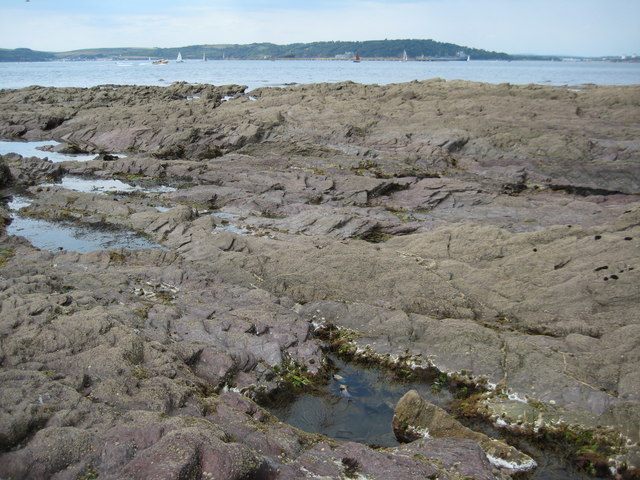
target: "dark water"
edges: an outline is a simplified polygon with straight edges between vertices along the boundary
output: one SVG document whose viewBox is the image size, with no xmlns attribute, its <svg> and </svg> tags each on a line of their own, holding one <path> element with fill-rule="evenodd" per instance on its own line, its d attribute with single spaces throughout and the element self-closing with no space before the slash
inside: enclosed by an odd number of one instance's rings
<svg viewBox="0 0 640 480">
<path fill-rule="evenodd" d="M 340 378 L 332 377 L 327 385 L 322 385 L 318 392 L 301 394 L 288 404 L 270 408 L 270 411 L 282 421 L 309 433 L 318 433 L 342 441 L 353 441 L 370 445 L 391 447 L 399 445 L 392 431 L 391 424 L 396 403 L 409 389 L 414 389 L 431 402 L 443 408 L 454 398 L 452 393 L 446 389 L 433 389 L 431 385 L 423 382 L 399 382 L 389 373 L 377 368 L 365 368 L 354 364 L 350 364 L 331 357 L 338 370 L 335 374 Z M 589 480 L 595 478 L 576 471 L 558 454 L 542 451 L 521 440 L 515 445 L 537 460 L 538 468 L 529 474 L 518 478 L 537 480 Z M 489 426 L 480 429 L 485 433 L 500 437 L 500 433 Z M 347 385 L 347 390 L 341 389 L 341 385 Z"/>
<path fill-rule="evenodd" d="M 454 397 L 447 391 L 433 392 L 431 387 L 422 383 L 401 383 L 394 381 L 390 374 L 378 369 L 367 369 L 332 358 L 338 370 L 326 386 L 321 387 L 322 393 L 315 394 L 307 393 L 301 395 L 290 404 L 273 409 L 272 413 L 285 422 L 310 433 L 319 433 L 336 439 L 388 447 L 400 445 L 393 434 L 391 426 L 395 404 L 409 389 L 416 389 L 424 397 L 433 403 L 444 406 Z M 346 390 L 341 390 L 340 385 L 348 386 Z"/>
<path fill-rule="evenodd" d="M 94 227 L 84 227 L 71 222 L 55 222 L 29 218 L 15 215 L 12 222 L 7 228 L 7 234 L 22 236 L 26 238 L 36 247 L 42 250 L 56 251 L 65 250 L 86 253 L 91 251 L 122 248 L 129 249 L 162 248 L 157 244 L 137 234 L 127 231 L 118 231 L 110 229 L 98 229 Z"/>
</svg>

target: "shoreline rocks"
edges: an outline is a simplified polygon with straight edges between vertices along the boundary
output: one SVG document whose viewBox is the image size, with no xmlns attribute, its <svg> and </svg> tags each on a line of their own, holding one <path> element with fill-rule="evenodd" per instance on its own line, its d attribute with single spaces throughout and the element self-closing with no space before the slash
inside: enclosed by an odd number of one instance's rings
<svg viewBox="0 0 640 480">
<path fill-rule="evenodd" d="M 400 399 L 395 408 L 392 424 L 394 433 L 400 442 L 410 443 L 421 438 L 463 438 L 475 441 L 483 450 L 493 465 L 514 471 L 527 471 L 535 469 L 537 465 L 532 458 L 499 440 L 493 439 L 482 433 L 473 431 L 464 426 L 439 407 L 423 399 L 416 390 L 410 390 Z"/>
<path fill-rule="evenodd" d="M 409 478 L 410 469 L 454 479 L 450 452 L 462 451 L 464 468 L 486 479 L 503 477 L 468 440 L 418 440 L 387 453 L 302 433 L 281 424 L 237 391 L 257 399 L 281 388 L 284 374 L 322 375 L 324 343 L 312 335 L 315 326 L 328 323 L 353 332 L 352 347 L 386 363 L 402 358 L 481 381 L 531 407 L 531 422 L 610 428 L 637 444 L 640 421 L 639 345 L 640 184 L 637 87 L 586 87 L 578 92 L 552 87 L 497 85 L 432 80 L 380 87 L 346 83 L 257 90 L 254 102 L 241 95 L 221 103 L 222 96 L 243 92 L 240 86 L 111 87 L 88 89 L 34 88 L 0 91 L 0 136 L 27 139 L 57 138 L 83 150 L 104 154 L 128 152 L 127 158 L 57 163 L 4 154 L 0 171 L 3 198 L 22 191 L 32 203 L 20 213 L 50 220 L 65 219 L 144 232 L 167 249 L 82 253 L 37 251 L 21 238 L 0 236 L 0 373 L 3 377 L 0 436 L 0 475 L 30 478 L 26 465 L 62 479 L 94 474 L 139 478 L 154 464 L 160 478 L 202 477 L 224 463 L 224 478 L 297 478 L 354 474 Z M 70 192 L 59 186 L 42 186 L 67 174 L 175 186 L 177 191 L 150 195 Z M 496 394 L 478 405 L 486 416 L 510 425 L 529 421 Z M 618 461 L 640 466 L 637 446 L 630 445 Z M 47 456 L 44 447 L 54 442 L 64 446 Z"/>
</svg>

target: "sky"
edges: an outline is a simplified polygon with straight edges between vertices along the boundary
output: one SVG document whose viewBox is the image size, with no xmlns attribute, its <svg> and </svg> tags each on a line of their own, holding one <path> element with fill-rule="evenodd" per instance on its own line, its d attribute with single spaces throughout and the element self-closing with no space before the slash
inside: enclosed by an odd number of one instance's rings
<svg viewBox="0 0 640 480">
<path fill-rule="evenodd" d="M 76 49 L 110 47 L 178 47 L 191 45 L 269 42 L 279 44 L 335 40 L 354 41 L 390 39 L 428 39 L 512 54 L 564 55 L 595 57 L 640 54 L 640 0 L 301 0 L 0 0 L 0 48 L 28 48 L 47 51 L 67 51 Z"/>
</svg>

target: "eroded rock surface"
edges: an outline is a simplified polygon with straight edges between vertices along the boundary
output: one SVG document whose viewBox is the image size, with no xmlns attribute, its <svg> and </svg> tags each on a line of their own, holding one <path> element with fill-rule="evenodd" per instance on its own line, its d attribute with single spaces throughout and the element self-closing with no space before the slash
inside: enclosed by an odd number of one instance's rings
<svg viewBox="0 0 640 480">
<path fill-rule="evenodd" d="M 634 443 L 640 441 L 640 307 L 640 248 L 639 87 L 586 87 L 579 89 L 432 81 L 372 87 L 347 83 L 263 89 L 242 96 L 243 87 L 176 84 L 170 87 L 32 88 L 0 91 L 0 137 L 61 140 L 74 150 L 101 153 L 94 161 L 58 163 L 5 154 L 0 163 L 0 182 L 5 198 L 18 191 L 32 202 L 20 214 L 143 232 L 167 249 L 84 253 L 35 251 L 23 238 L 0 238 L 0 358 L 2 385 L 0 420 L 0 475 L 17 478 L 76 478 L 97 473 L 107 478 L 218 478 L 339 478 L 358 473 L 366 478 L 458 477 L 499 478 L 481 450 L 468 440 L 419 440 L 386 452 L 306 434 L 279 423 L 253 402 L 284 385 L 287 372 L 317 374 L 323 371 L 322 342 L 313 336 L 313 328 L 326 323 L 351 332 L 352 344 L 360 354 L 385 362 L 405 361 L 473 379 L 510 396 L 522 409 L 498 395 L 482 400 L 483 412 L 501 424 L 608 426 Z M 58 186 L 42 186 L 68 174 L 174 186 L 176 191 L 149 195 L 72 192 Z M 632 466 L 640 463 L 633 446 L 620 458 Z M 104 155 L 124 152 L 126 159 Z"/>
<path fill-rule="evenodd" d="M 416 390 L 409 390 L 400 400 L 396 406 L 392 424 L 394 432 L 399 441 L 408 443 L 423 438 L 464 438 L 475 441 L 484 451 L 494 464 L 516 471 L 522 471 L 533 470 L 536 466 L 535 461 L 527 455 L 501 441 L 493 439 L 482 433 L 473 431 L 466 427 L 449 415 L 446 411 L 422 398 Z"/>
</svg>

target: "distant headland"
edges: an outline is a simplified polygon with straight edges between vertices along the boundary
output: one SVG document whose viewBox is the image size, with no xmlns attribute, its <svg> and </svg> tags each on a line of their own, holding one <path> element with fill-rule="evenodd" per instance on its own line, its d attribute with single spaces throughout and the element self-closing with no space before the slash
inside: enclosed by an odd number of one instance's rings
<svg viewBox="0 0 640 480">
<path fill-rule="evenodd" d="M 37 51 L 25 48 L 9 49 L 0 49 L 0 61 L 9 62 L 27 62 L 65 60 L 89 60 L 153 58 L 175 58 L 180 52 L 183 59 L 202 59 L 213 60 L 224 59 L 251 60 L 280 58 L 285 59 L 350 59 L 358 56 L 364 59 L 393 59 L 430 60 L 472 58 L 476 60 L 510 60 L 516 58 L 505 53 L 489 51 L 455 44 L 422 39 L 407 39 L 403 40 L 341 41 L 333 41 L 279 45 L 271 43 L 256 43 L 243 45 L 235 44 L 215 44 L 197 45 L 169 48 L 106 48 L 84 49 L 62 52 L 53 52 Z"/>
<path fill-rule="evenodd" d="M 444 43 L 429 39 L 387 39 L 363 41 L 330 41 L 281 45 L 270 43 L 232 44 L 210 44 L 165 48 L 136 48 L 132 47 L 83 49 L 61 52 L 36 51 L 26 48 L 0 49 L 0 62 L 20 62 L 104 60 L 163 59 L 176 58 L 179 53 L 182 59 L 231 60 L 299 59 L 324 59 L 347 60 L 359 58 L 370 60 L 416 60 L 421 61 L 464 60 L 468 59 L 479 60 L 600 60 L 632 62 L 640 61 L 635 55 L 631 57 L 588 57 L 553 55 L 516 55 L 491 51 L 450 43 Z"/>
</svg>

